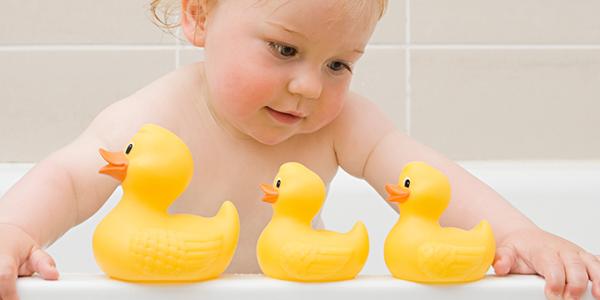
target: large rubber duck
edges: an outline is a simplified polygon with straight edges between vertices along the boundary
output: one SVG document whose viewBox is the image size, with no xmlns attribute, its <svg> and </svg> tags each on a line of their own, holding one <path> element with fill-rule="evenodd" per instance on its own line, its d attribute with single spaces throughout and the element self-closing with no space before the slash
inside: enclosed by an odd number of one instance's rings
<svg viewBox="0 0 600 300">
<path fill-rule="evenodd" d="M 384 257 L 388 268 L 394 277 L 406 280 L 424 283 L 457 283 L 474 281 L 484 277 L 492 262 L 495 254 L 495 242 L 490 224 L 484 220 L 472 229 L 467 231 L 451 227 L 442 228 L 439 224 L 439 219 L 449 203 L 451 192 L 449 180 L 442 172 L 422 162 L 412 162 L 407 164 L 400 175 L 398 184 L 386 184 L 386 189 L 389 194 L 388 200 L 399 203 L 400 215 L 399 219 L 386 238 L 384 248 Z"/>
<path fill-rule="evenodd" d="M 239 219 L 237 211 L 233 204 L 228 201 L 224 202 L 216 215 L 210 218 L 186 214 L 168 214 L 167 210 L 170 205 L 187 187 L 193 174 L 193 163 L 192 156 L 187 146 L 174 133 L 156 125 L 146 124 L 137 132 L 123 152 L 109 152 L 100 148 L 100 154 L 109 163 L 99 171 L 122 182 L 123 195 L 117 206 L 98 224 L 93 237 L 93 249 L 96 260 L 101 269 L 110 277 L 121 280 L 139 282 L 180 282 L 205 280 L 217 277 L 224 271 L 231 261 L 237 244 L 239 232 Z"/>
<path fill-rule="evenodd" d="M 368 233 L 363 223 L 357 222 L 351 231 L 345 234 L 324 230 L 314 230 L 310 223 L 323 205 L 325 198 L 325 185 L 319 176 L 301 164 L 294 162 L 288 162 L 281 166 L 273 184 L 261 184 L 261 188 L 265 194 L 263 200 L 272 204 L 273 210 L 273 215 L 271 220 L 260 235 L 257 246 L 257 256 L 260 267 L 265 275 L 282 280 L 310 282 L 336 281 L 352 279 L 359 273 L 367 259 L 369 248 Z"/>
</svg>

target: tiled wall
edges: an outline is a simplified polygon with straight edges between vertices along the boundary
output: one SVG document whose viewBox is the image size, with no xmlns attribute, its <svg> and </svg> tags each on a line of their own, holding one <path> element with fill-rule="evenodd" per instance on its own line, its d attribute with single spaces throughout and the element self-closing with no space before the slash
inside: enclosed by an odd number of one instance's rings
<svg viewBox="0 0 600 300">
<path fill-rule="evenodd" d="M 400 129 L 454 159 L 600 159 L 600 0 L 451 0 L 390 0 L 389 8 L 358 67 L 352 88 L 372 99 L 388 112 Z M 201 58 L 201 52 L 160 31 L 149 21 L 148 0 L 64 0 L 48 1 L 26 0 L 4 0 L 0 14 L 0 161 L 36 161 L 76 137 L 103 107 L 126 96 L 180 65 L 190 63 Z"/>
</svg>

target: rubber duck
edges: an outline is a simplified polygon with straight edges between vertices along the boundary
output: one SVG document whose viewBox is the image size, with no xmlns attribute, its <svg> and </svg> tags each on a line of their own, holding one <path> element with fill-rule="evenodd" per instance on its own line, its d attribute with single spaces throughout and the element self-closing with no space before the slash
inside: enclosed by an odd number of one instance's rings
<svg viewBox="0 0 600 300">
<path fill-rule="evenodd" d="M 467 231 L 451 227 L 440 227 L 439 222 L 440 217 L 449 204 L 451 192 L 449 180 L 442 172 L 423 162 L 411 162 L 406 165 L 400 175 L 398 184 L 387 184 L 385 188 L 389 194 L 388 201 L 397 202 L 400 210 L 400 215 L 399 219 L 387 236 L 384 246 L 384 257 L 387 267 L 394 277 L 415 282 L 428 283 L 457 283 L 474 281 L 484 277 L 492 262 L 495 254 L 495 241 L 490 224 L 485 219 L 472 229 Z"/>
<path fill-rule="evenodd" d="M 215 216 L 208 218 L 187 214 L 170 214 L 166 211 L 170 205 L 187 187 L 193 174 L 193 160 L 189 149 L 181 139 L 168 130 L 154 124 L 145 124 L 135 135 L 123 151 L 113 153 L 100 148 L 100 154 L 109 163 L 98 172 L 109 175 L 122 182 L 123 195 L 119 202 L 97 226 L 93 236 L 93 251 L 98 265 L 110 277 L 121 280 L 137 282 L 176 282 L 199 281 L 218 277 L 230 263 L 237 245 L 239 232 L 239 217 L 235 206 L 229 201 L 224 202 Z"/>
<path fill-rule="evenodd" d="M 321 208 L 325 199 L 325 185 L 318 175 L 301 164 L 296 162 L 289 162 L 282 165 L 272 184 L 260 184 L 261 189 L 265 194 L 262 200 L 271 204 L 273 208 L 272 218 L 260 235 L 257 245 L 257 256 L 260 267 L 264 274 L 273 278 L 292 281 L 311 282 L 337 281 L 352 279 L 359 273 L 367 259 L 369 248 L 368 234 L 365 225 L 361 222 L 357 222 L 350 232 L 344 234 L 325 230 L 314 230 L 311 225 L 312 220 Z"/>
</svg>

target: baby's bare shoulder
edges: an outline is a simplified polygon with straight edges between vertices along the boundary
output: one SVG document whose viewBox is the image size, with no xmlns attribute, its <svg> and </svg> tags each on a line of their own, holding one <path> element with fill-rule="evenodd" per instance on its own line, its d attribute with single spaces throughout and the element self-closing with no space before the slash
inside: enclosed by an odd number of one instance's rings
<svg viewBox="0 0 600 300">
<path fill-rule="evenodd" d="M 340 165 L 351 174 L 358 176 L 362 176 L 362 170 L 371 152 L 379 140 L 388 133 L 394 130 L 394 126 L 390 119 L 377 107 L 377 105 L 365 97 L 355 93 L 350 92 L 345 102 L 344 107 L 337 118 L 332 122 L 332 126 L 334 135 L 334 147 Z"/>
<path fill-rule="evenodd" d="M 189 77 L 190 67 L 184 67 L 168 74 L 158 79 L 131 95 L 107 107 L 97 115 L 86 131 L 91 135 L 95 135 L 108 146 L 121 146 L 125 143 L 146 123 L 154 123 L 177 133 L 182 126 L 181 121 L 190 119 L 182 115 L 190 112 L 191 95 L 195 95 L 194 91 L 190 91 L 193 87 Z"/>
<path fill-rule="evenodd" d="M 374 105 L 365 97 L 353 92 L 349 92 L 345 100 L 343 108 L 331 125 L 334 131 L 335 137 L 338 142 L 343 138 L 345 138 L 350 131 L 354 130 L 359 126 L 366 122 L 370 113 L 368 113 L 374 109 Z"/>
<path fill-rule="evenodd" d="M 97 210 L 113 191 L 117 184 L 114 180 L 105 176 L 98 176 L 98 170 L 106 163 L 98 153 L 99 148 L 111 151 L 123 150 L 129 141 L 142 126 L 147 123 L 153 123 L 174 131 L 179 134 L 176 130 L 180 126 L 178 122 L 182 119 L 180 114 L 182 102 L 179 98 L 182 92 L 177 90 L 179 77 L 182 72 L 178 70 L 159 79 L 133 94 L 108 106 L 99 113 L 79 137 L 53 154 L 52 158 L 56 165 L 65 169 L 72 179 L 74 189 L 77 195 L 86 195 L 77 199 L 79 221 L 84 220 Z"/>
<path fill-rule="evenodd" d="M 331 124 L 335 132 L 336 138 L 344 138 L 348 137 L 348 134 L 356 135 L 361 131 L 375 133 L 380 130 L 385 130 L 394 126 L 387 116 L 382 112 L 376 104 L 365 97 L 354 92 L 350 92 L 345 100 L 344 107 L 336 119 Z"/>
</svg>

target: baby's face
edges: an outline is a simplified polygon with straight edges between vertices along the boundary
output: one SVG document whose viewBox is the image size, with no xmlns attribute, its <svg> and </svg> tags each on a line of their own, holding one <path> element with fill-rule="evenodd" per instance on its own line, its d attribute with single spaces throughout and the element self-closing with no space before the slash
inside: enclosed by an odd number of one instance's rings
<svg viewBox="0 0 600 300">
<path fill-rule="evenodd" d="M 354 65 L 360 57 L 374 28 L 381 10 L 375 0 L 227 0 L 219 2 L 209 14 L 205 27 L 205 67 L 211 104 L 218 116 L 239 131 L 265 144 L 276 144 L 296 134 L 314 132 L 331 122 L 340 112 L 350 84 Z M 366 1 L 366 9 L 353 9 L 346 7 L 348 3 Z"/>
</svg>

